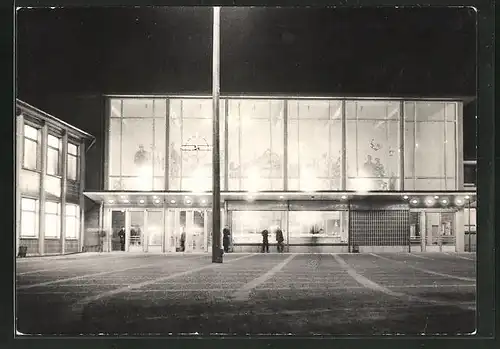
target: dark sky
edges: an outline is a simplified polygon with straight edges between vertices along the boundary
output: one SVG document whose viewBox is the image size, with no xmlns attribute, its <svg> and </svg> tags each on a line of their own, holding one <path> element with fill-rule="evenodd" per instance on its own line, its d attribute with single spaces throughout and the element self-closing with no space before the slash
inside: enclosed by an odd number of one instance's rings
<svg viewBox="0 0 500 349">
<path fill-rule="evenodd" d="M 466 8 L 373 8 L 369 9 L 223 8 L 221 14 L 221 93 L 273 93 L 392 96 L 475 96 L 476 25 L 475 12 Z M 18 11 L 17 62 L 19 98 L 95 134 L 100 132 L 98 119 L 102 117 L 102 103 L 97 101 L 104 93 L 211 93 L 212 9 L 199 8 L 148 8 L 26 9 Z M 469 131 L 475 124 L 473 107 L 468 107 L 468 112 Z M 466 156 L 473 157 L 475 144 L 466 143 Z"/>
</svg>

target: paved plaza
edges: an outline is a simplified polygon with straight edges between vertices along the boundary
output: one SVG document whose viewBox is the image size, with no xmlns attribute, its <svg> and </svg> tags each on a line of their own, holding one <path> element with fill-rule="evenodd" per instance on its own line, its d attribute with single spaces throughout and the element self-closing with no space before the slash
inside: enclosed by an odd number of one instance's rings
<svg viewBox="0 0 500 349">
<path fill-rule="evenodd" d="M 334 335 L 385 334 L 445 334 L 470 333 L 475 331 L 475 254 L 438 253 L 400 254 L 226 254 L 223 264 L 212 264 L 210 255 L 178 255 L 111 253 L 85 253 L 66 256 L 18 259 L 16 264 L 17 330 L 25 334 L 61 334 L 72 335 L 105 333 L 110 335 L 221 334 L 330 334 Z"/>
</svg>

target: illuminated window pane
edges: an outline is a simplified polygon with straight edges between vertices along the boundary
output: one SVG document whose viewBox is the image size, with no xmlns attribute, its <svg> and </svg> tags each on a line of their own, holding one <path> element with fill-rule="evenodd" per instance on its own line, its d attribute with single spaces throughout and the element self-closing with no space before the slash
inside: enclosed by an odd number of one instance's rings
<svg viewBox="0 0 500 349">
<path fill-rule="evenodd" d="M 38 129 L 28 125 L 24 125 L 24 136 L 33 140 L 37 141 L 39 136 L 39 131 Z"/>
<path fill-rule="evenodd" d="M 25 211 L 21 211 L 21 237 L 36 237 L 38 236 L 37 225 L 37 220 L 38 216 L 36 212 Z"/>
<path fill-rule="evenodd" d="M 51 202 L 47 201 L 45 205 L 45 212 L 49 214 L 59 214 L 60 203 Z"/>
<path fill-rule="evenodd" d="M 153 123 L 152 119 L 123 119 L 121 155 L 122 157 L 121 173 L 125 176 L 141 176 L 145 181 L 152 182 L 153 159 L 152 155 L 153 143 Z"/>
<path fill-rule="evenodd" d="M 66 204 L 66 216 L 75 216 L 76 218 L 79 208 L 79 206 L 72 204 Z"/>
<path fill-rule="evenodd" d="M 58 149 L 60 148 L 60 139 L 52 135 L 48 135 L 48 146 L 51 147 Z"/>
<path fill-rule="evenodd" d="M 68 154 L 71 154 L 77 156 L 78 154 L 78 146 L 71 143 L 68 143 Z"/>
<path fill-rule="evenodd" d="M 54 175 L 59 175 L 59 156 L 60 152 L 59 151 L 52 148 L 48 148 L 47 151 L 47 174 Z"/>
<path fill-rule="evenodd" d="M 109 152 L 108 154 L 110 176 L 120 175 L 121 167 L 121 142 L 122 138 L 121 134 L 122 120 L 113 118 L 110 121 L 108 138 L 109 136 Z M 111 186 L 110 189 L 114 189 Z"/>
<path fill-rule="evenodd" d="M 45 216 L 45 237 L 52 238 L 59 238 L 60 236 L 60 215 L 56 214 L 48 214 L 48 212 Z"/>
<path fill-rule="evenodd" d="M 122 107 L 123 111 L 123 118 L 146 118 L 153 117 L 153 99 L 137 98 L 127 98 L 123 99 L 123 103 Z"/>
<path fill-rule="evenodd" d="M 36 210 L 36 204 L 37 200 L 33 199 L 23 198 L 21 200 L 21 210 L 26 211 L 30 211 L 35 212 Z"/>
<path fill-rule="evenodd" d="M 26 138 L 25 137 L 24 143 L 23 166 L 28 169 L 33 169 L 33 170 L 37 169 L 38 144 L 38 143 L 30 139 Z"/>
<path fill-rule="evenodd" d="M 68 179 L 72 180 L 76 180 L 77 178 L 78 159 L 77 156 L 72 155 L 68 154 L 67 173 L 67 175 Z"/>
</svg>

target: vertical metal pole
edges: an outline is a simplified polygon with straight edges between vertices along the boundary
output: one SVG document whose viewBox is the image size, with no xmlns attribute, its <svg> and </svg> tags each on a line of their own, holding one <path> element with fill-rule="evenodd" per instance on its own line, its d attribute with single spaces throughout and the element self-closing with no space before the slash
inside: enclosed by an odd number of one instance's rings
<svg viewBox="0 0 500 349">
<path fill-rule="evenodd" d="M 284 191 L 288 191 L 288 100 L 283 100 L 283 108 L 284 130 L 284 142 L 283 147 L 284 151 L 283 158 L 283 164 L 282 162 L 283 170 L 282 172 L 283 176 L 283 187 Z"/>
<path fill-rule="evenodd" d="M 60 232 L 61 254 L 65 254 L 66 227 L 66 201 L 67 187 L 67 183 L 68 153 L 68 136 L 67 132 L 65 132 L 62 139 L 62 165 L 61 194 L 61 207 L 60 214 L 61 212 L 60 221 L 60 225 L 61 229 Z"/>
<path fill-rule="evenodd" d="M 47 149 L 48 125 L 45 123 L 41 131 L 41 163 L 40 184 L 39 189 L 40 187 L 39 218 L 39 254 L 44 256 L 45 230 L 45 210 L 46 194 L 45 189 L 46 175 Z"/>
<path fill-rule="evenodd" d="M 86 149 L 85 140 L 82 140 L 79 148 L 80 172 L 79 199 L 80 221 L 80 235 L 78 239 L 78 252 L 81 252 L 85 237 L 85 229 L 84 231 L 85 226 L 84 222 L 85 218 L 85 212 L 84 208 L 85 204 L 85 198 L 83 193 L 85 188 L 86 178 L 85 179 L 86 168 L 85 163 Z"/>
<path fill-rule="evenodd" d="M 400 116 L 399 123 L 400 121 L 399 128 L 399 145 L 398 149 L 399 171 L 399 190 L 404 190 L 404 184 L 405 172 L 404 174 L 405 166 L 405 120 L 404 105 L 404 101 L 400 101 Z"/>
<path fill-rule="evenodd" d="M 344 191 L 346 190 L 347 165 L 346 152 L 346 101 L 342 99 L 342 104 L 341 109 L 342 107 L 341 120 L 341 130 L 342 134 L 341 139 L 342 144 L 341 167 L 341 190 Z"/>
<path fill-rule="evenodd" d="M 220 73 L 219 69 L 220 61 L 220 7 L 214 7 L 213 10 L 213 82 L 212 90 L 213 104 L 213 139 L 212 162 L 212 212 L 213 216 L 212 223 L 212 263 L 222 263 L 222 256 L 220 253 L 220 220 L 221 216 L 220 201 L 220 139 L 219 117 Z"/>
</svg>

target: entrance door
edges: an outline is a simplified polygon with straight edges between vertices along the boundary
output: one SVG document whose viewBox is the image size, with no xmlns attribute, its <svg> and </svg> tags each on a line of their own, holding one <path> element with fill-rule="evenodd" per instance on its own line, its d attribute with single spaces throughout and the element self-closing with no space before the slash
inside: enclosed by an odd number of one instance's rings
<svg viewBox="0 0 500 349">
<path fill-rule="evenodd" d="M 157 210 L 147 210 L 146 227 L 146 231 L 145 235 L 147 242 L 147 252 L 162 252 L 163 238 L 163 231 L 164 227 L 163 220 L 163 211 Z"/>
<path fill-rule="evenodd" d="M 128 211 L 128 229 L 127 243 L 128 241 L 127 251 L 132 252 L 144 252 L 144 224 L 145 212 L 141 210 L 142 211 Z"/>
<path fill-rule="evenodd" d="M 168 236 L 169 234 L 167 250 L 178 252 L 184 252 L 188 253 L 193 252 L 207 252 L 207 223 L 208 219 L 207 214 L 207 210 L 201 209 L 185 209 L 171 209 L 168 213 Z"/>
<path fill-rule="evenodd" d="M 111 251 L 117 251 L 126 250 L 124 245 L 123 250 L 120 238 L 120 231 L 125 232 L 126 220 L 126 214 L 124 210 L 112 210 L 111 213 Z"/>
</svg>

